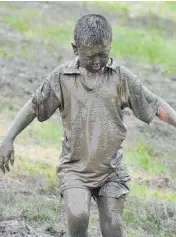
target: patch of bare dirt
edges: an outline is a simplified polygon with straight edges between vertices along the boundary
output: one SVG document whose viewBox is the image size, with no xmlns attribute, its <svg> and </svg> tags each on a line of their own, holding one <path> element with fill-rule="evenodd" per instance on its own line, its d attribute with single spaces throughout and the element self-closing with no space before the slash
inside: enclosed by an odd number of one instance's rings
<svg viewBox="0 0 176 237">
<path fill-rule="evenodd" d="M 37 237 L 37 236 L 32 228 L 28 225 L 21 221 L 13 220 L 9 220 L 11 221 L 6 221 L 0 222 L 0 236 L 3 237 Z"/>
<path fill-rule="evenodd" d="M 0 57 L 0 83 L 1 97 L 7 99 L 13 104 L 16 98 L 23 104 L 27 101 L 52 70 L 60 64 L 74 58 L 70 44 L 64 48 L 56 48 L 57 52 L 53 56 L 49 55 L 45 49 L 44 45 L 40 44 L 36 38 L 36 44 L 27 41 L 14 32 L 13 29 L 0 22 L 0 44 L 2 45 L 9 42 L 10 47 L 17 46 L 16 53 L 11 58 Z M 132 145 L 136 143 L 134 137 L 142 137 L 148 144 L 152 143 L 160 160 L 168 166 L 170 170 L 175 171 L 176 165 L 176 159 L 168 159 L 171 154 L 175 154 L 176 137 L 172 127 L 161 122 L 156 118 L 149 127 L 137 119 L 132 115 L 124 117 L 128 127 L 128 139 Z M 56 227 L 51 223 L 46 226 L 46 223 L 41 224 L 41 231 L 36 227 L 34 221 L 31 225 L 25 222 L 25 216 L 20 215 L 20 211 L 14 210 L 14 214 L 9 211 L 8 204 L 5 206 L 0 205 L 0 209 L 4 214 L 6 207 L 9 213 L 3 216 L 0 214 L 1 219 L 0 226 L 0 236 L 5 237 L 33 237 L 66 236 L 66 228 L 63 216 L 64 216 L 64 209 L 59 210 L 58 217 L 60 221 Z M 96 12 L 104 14 L 113 24 L 118 22 L 122 17 L 120 13 L 114 14 L 106 12 L 106 10 L 96 9 L 92 6 L 79 2 L 16 2 L 8 3 L 21 9 L 36 9 L 58 22 L 70 19 L 74 22 L 81 16 L 88 13 Z M 155 65 L 147 65 L 143 67 L 136 66 L 129 58 L 125 58 L 120 63 L 126 66 L 139 76 L 143 82 L 148 88 L 168 102 L 172 106 L 176 109 L 175 99 L 176 83 L 176 75 L 165 75 L 160 67 Z M 0 182 L 1 198 L 3 194 L 10 192 L 14 198 L 17 194 L 21 195 L 21 200 L 34 194 L 32 187 L 36 185 L 40 185 L 41 189 L 35 188 L 35 192 L 43 190 L 43 187 L 38 179 L 32 181 L 27 184 L 16 180 L 1 179 Z M 175 23 L 169 20 L 161 19 L 157 16 L 136 18 L 131 18 L 127 16 L 126 21 L 128 26 L 146 28 L 148 24 L 154 24 L 166 30 L 167 34 L 172 36 L 175 28 Z M 94 202 L 92 202 L 90 225 L 89 232 L 90 236 L 95 237 L 100 236 L 99 224 L 97 222 L 98 213 Z M 34 52 L 32 58 L 22 58 L 18 52 L 18 46 L 28 45 L 28 50 Z M 166 178 L 161 178 L 158 184 L 157 180 L 150 181 L 151 186 L 167 188 L 170 183 Z M 58 200 L 58 194 L 56 190 L 46 190 L 44 185 L 45 190 L 43 193 L 43 198 L 51 198 L 50 191 L 54 195 L 52 198 Z M 0 15 L 10 13 L 6 12 L 0 10 Z"/>
</svg>

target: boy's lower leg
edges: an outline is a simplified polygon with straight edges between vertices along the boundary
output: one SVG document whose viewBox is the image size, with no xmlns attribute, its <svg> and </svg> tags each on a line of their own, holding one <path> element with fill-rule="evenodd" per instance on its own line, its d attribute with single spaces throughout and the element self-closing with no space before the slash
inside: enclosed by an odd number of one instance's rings
<svg viewBox="0 0 176 237">
<path fill-rule="evenodd" d="M 123 237 L 125 236 L 123 232 L 122 219 L 123 209 L 125 200 L 123 197 L 119 198 L 113 198 L 105 196 L 99 196 L 97 199 L 97 205 L 99 210 L 100 222 L 100 226 L 102 234 L 103 237 Z"/>
<path fill-rule="evenodd" d="M 68 233 L 69 237 L 87 237 L 88 235 L 88 228 L 89 218 L 90 208 L 91 194 L 89 190 L 80 188 L 69 188 L 71 189 L 66 189 L 63 194 L 66 207 L 67 221 L 68 229 Z"/>
</svg>

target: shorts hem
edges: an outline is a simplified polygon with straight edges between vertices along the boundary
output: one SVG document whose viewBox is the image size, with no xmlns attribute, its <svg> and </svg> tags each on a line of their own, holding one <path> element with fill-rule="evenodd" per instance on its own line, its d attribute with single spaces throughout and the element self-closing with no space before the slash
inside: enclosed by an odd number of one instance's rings
<svg viewBox="0 0 176 237">
<path fill-rule="evenodd" d="M 80 186 L 70 186 L 72 187 L 67 187 L 61 190 L 60 191 L 60 195 L 62 199 L 63 197 L 63 192 L 68 189 L 77 188 L 79 188 L 89 190 L 88 188 Z"/>
</svg>

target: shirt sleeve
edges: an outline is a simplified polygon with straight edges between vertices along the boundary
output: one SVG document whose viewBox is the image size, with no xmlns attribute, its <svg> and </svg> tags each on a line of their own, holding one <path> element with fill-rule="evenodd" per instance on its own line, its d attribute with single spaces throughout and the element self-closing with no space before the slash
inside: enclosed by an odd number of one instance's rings
<svg viewBox="0 0 176 237">
<path fill-rule="evenodd" d="M 125 85 L 125 87 L 124 92 L 125 90 L 127 97 L 126 95 L 127 100 L 124 107 L 129 107 L 133 112 L 136 117 L 142 121 L 147 123 L 149 124 L 154 118 L 157 113 L 159 108 L 162 103 L 162 99 L 153 93 L 144 86 L 142 84 L 135 74 L 134 75 L 131 71 L 126 68 L 122 66 L 120 68 L 120 72 L 121 80 L 124 82 L 121 84 Z"/>
<path fill-rule="evenodd" d="M 59 78 L 59 74 L 58 69 L 55 69 L 48 77 L 44 82 L 37 90 L 33 95 L 32 97 L 32 101 L 37 118 L 40 122 L 44 121 L 51 117 L 51 115 L 55 112 L 57 108 L 61 109 L 61 87 Z"/>
</svg>

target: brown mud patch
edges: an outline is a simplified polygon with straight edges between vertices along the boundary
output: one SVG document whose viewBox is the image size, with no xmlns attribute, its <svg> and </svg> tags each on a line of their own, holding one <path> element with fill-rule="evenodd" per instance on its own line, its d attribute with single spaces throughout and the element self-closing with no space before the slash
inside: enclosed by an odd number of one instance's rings
<svg viewBox="0 0 176 237">
<path fill-rule="evenodd" d="M 0 236 L 5 237 L 33 237 L 66 236 L 66 226 L 64 216 L 64 208 L 63 204 L 59 202 L 59 195 L 56 188 L 50 189 L 47 185 L 46 180 L 43 181 L 40 176 L 30 177 L 27 181 L 25 176 L 18 180 L 12 180 L 8 177 L 1 176 L 0 183 L 0 197 L 3 199 L 9 197 L 9 203 L 4 201 L 0 203 Z M 20 105 L 24 104 L 41 84 L 52 70 L 60 64 L 66 62 L 74 57 L 70 45 L 66 47 L 57 46 L 55 55 L 49 55 L 44 45 L 38 39 L 33 43 L 15 32 L 13 28 L 1 22 L 0 25 L 0 44 L 5 44 L 11 49 L 16 48 L 12 57 L 0 57 L 0 83 L 1 97 L 12 105 L 18 101 Z M 175 172 L 176 164 L 176 157 L 168 159 L 171 155 L 174 156 L 175 152 L 176 138 L 174 129 L 170 126 L 161 122 L 156 118 L 149 127 L 137 119 L 130 112 L 130 116 L 124 117 L 128 127 L 128 139 L 131 145 L 135 145 L 135 141 L 134 137 L 141 137 L 149 144 L 153 144 L 159 159 L 169 167 L 171 171 Z M 63 22 L 69 18 L 74 22 L 81 16 L 88 13 L 96 12 L 101 13 L 108 17 L 112 24 L 117 24 L 124 17 L 119 13 L 110 13 L 105 10 L 97 9 L 93 6 L 79 2 L 17 2 L 8 4 L 19 9 L 35 9 L 58 22 Z M 176 109 L 175 99 L 176 83 L 176 75 L 165 74 L 160 66 L 154 65 L 137 66 L 130 58 L 126 57 L 119 62 L 126 66 L 139 76 L 143 82 L 148 88 L 168 102 L 172 106 Z M 43 200 L 55 201 L 58 208 L 58 219 L 50 222 L 45 220 L 41 223 L 36 223 L 35 219 L 31 220 L 24 211 L 25 207 L 24 201 L 29 199 L 36 195 Z M 126 16 L 125 21 L 127 26 L 147 29 L 148 25 L 158 26 L 164 30 L 169 37 L 175 35 L 176 26 L 175 22 L 153 15 L 152 16 L 132 17 Z M 95 237 L 100 236 L 97 207 L 94 201 L 92 200 L 89 230 L 90 237 Z M 154 180 L 148 182 L 152 187 L 161 186 L 162 189 L 170 187 L 168 183 L 167 177 L 161 178 L 160 181 Z M 28 47 L 28 51 L 32 52 L 32 57 L 22 57 L 18 49 L 19 45 L 19 49 L 23 46 Z M 30 149 L 32 154 L 34 153 L 30 146 L 21 148 L 22 144 L 18 145 L 19 151 L 24 153 Z M 5 10 L 0 8 L 0 16 L 9 15 L 11 11 Z M 0 136 L 4 136 L 8 126 L 6 123 L 6 128 L 2 127 L 0 131 Z M 3 116 L 1 121 L 1 125 L 8 122 Z M 44 156 L 44 148 L 41 153 L 36 153 Z M 14 199 L 17 200 L 17 204 L 13 205 Z M 150 236 L 156 236 L 153 232 Z"/>
<path fill-rule="evenodd" d="M 22 222 L 15 220 L 10 220 L 12 221 L 8 221 L 0 222 L 0 236 L 3 237 L 33 237 L 37 237 L 37 235 L 36 235 L 31 227 L 23 222 Z"/>
</svg>

